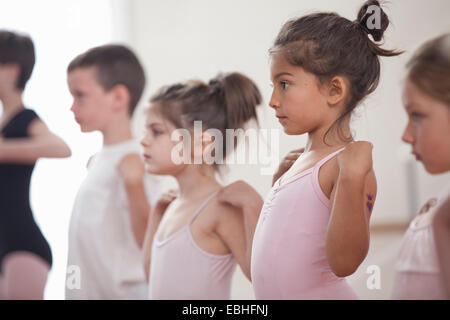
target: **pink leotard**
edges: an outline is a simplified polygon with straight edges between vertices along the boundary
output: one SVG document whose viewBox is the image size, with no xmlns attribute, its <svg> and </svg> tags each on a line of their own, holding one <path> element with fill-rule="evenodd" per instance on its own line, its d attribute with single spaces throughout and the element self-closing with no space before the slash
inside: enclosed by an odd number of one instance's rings
<svg viewBox="0 0 450 320">
<path fill-rule="evenodd" d="M 158 241 L 158 231 L 154 238 L 152 250 L 149 286 L 149 299 L 158 300 L 226 300 L 231 298 L 231 281 L 236 265 L 236 261 L 232 254 L 218 255 L 207 252 L 200 248 L 196 243 L 191 233 L 190 227 L 194 220 L 206 205 L 218 192 L 214 192 L 213 194 L 206 198 L 190 220 L 189 223 L 163 241 Z"/>
<path fill-rule="evenodd" d="M 332 271 L 327 261 L 325 243 L 330 214 L 330 201 L 323 192 L 319 184 L 318 176 L 320 167 L 344 149 L 342 148 L 319 161 L 315 166 L 300 173 L 290 178 L 280 186 L 280 178 L 271 190 L 263 206 L 255 232 L 253 241 L 251 267 L 252 281 L 256 299 L 358 299 L 351 287 L 347 284 L 346 279 L 337 277 Z"/>
</svg>

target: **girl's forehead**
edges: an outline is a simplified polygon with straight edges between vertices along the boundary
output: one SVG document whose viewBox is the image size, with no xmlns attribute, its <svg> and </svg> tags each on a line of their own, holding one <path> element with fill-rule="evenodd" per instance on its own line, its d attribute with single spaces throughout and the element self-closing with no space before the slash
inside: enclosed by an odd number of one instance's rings
<svg viewBox="0 0 450 320">
<path fill-rule="evenodd" d="M 156 125 L 160 125 L 165 127 L 169 129 L 172 128 L 171 124 L 154 106 L 150 106 L 147 110 L 146 124 L 147 126 Z"/>
</svg>

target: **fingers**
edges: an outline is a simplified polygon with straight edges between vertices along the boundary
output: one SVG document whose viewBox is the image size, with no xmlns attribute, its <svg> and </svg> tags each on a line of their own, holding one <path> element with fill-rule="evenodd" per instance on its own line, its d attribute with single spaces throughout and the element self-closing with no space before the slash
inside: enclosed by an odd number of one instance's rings
<svg viewBox="0 0 450 320">
<path fill-rule="evenodd" d="M 294 160 L 298 159 L 299 156 L 304 152 L 304 148 L 300 148 L 300 149 L 293 150 L 288 153 L 284 158 L 283 160 Z"/>
<path fill-rule="evenodd" d="M 170 190 L 166 192 L 161 195 L 158 201 L 161 204 L 167 204 L 171 202 L 178 197 L 178 191 L 173 189 Z"/>
</svg>

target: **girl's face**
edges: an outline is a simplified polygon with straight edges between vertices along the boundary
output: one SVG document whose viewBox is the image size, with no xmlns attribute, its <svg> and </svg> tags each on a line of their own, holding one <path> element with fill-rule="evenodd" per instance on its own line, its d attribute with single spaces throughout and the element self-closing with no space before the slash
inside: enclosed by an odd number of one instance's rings
<svg viewBox="0 0 450 320">
<path fill-rule="evenodd" d="M 313 131 L 329 122 L 330 118 L 326 97 L 320 90 L 317 78 L 314 74 L 307 72 L 302 68 L 289 64 L 281 54 L 273 54 L 271 62 L 271 80 L 273 84 L 273 90 L 269 105 L 276 111 L 276 116 L 283 127 L 286 134 L 291 135 L 298 135 Z"/>
<path fill-rule="evenodd" d="M 144 138 L 140 141 L 144 149 L 144 160 L 146 164 L 147 171 L 153 174 L 164 175 L 175 175 L 184 168 L 185 164 L 175 164 L 172 158 L 172 151 L 178 142 L 171 139 L 173 133 L 176 129 L 174 125 L 162 117 L 159 112 L 156 111 L 152 108 L 150 108 L 147 114 L 146 125 L 146 132 Z"/>
<path fill-rule="evenodd" d="M 447 105 L 429 96 L 415 86 L 411 81 L 407 80 L 404 86 L 403 93 L 403 101 L 404 107 L 408 115 L 408 123 L 403 133 L 402 140 L 412 146 L 412 152 L 416 157 L 417 160 L 422 162 L 425 168 L 429 173 L 434 174 L 442 173 L 450 171 L 450 106 Z"/>
</svg>

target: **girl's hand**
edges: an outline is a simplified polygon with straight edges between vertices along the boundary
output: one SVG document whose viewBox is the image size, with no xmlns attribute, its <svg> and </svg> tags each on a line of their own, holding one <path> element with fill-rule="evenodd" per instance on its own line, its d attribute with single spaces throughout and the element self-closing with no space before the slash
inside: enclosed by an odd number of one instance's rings
<svg viewBox="0 0 450 320">
<path fill-rule="evenodd" d="M 341 175 L 346 174 L 353 176 L 355 175 L 364 177 L 372 168 L 373 163 L 372 160 L 372 152 L 373 146 L 370 142 L 362 141 L 357 141 L 349 144 L 337 157 L 339 167 Z"/>
<path fill-rule="evenodd" d="M 170 190 L 167 192 L 162 194 L 161 196 L 155 204 L 154 213 L 159 215 L 162 217 L 164 214 L 167 208 L 177 197 L 177 191 L 175 190 Z"/>
<path fill-rule="evenodd" d="M 250 205 L 255 205 L 260 206 L 263 201 L 261 197 L 255 189 L 254 189 L 248 184 L 243 181 L 237 181 L 225 187 L 220 190 L 217 196 L 218 201 L 224 203 L 240 208 L 246 207 Z"/>
<path fill-rule="evenodd" d="M 280 164 L 277 171 L 273 176 L 272 185 L 287 171 L 288 171 L 293 164 L 304 151 L 304 148 L 300 148 L 302 149 L 293 150 L 288 153 L 283 159 Z"/>
</svg>

